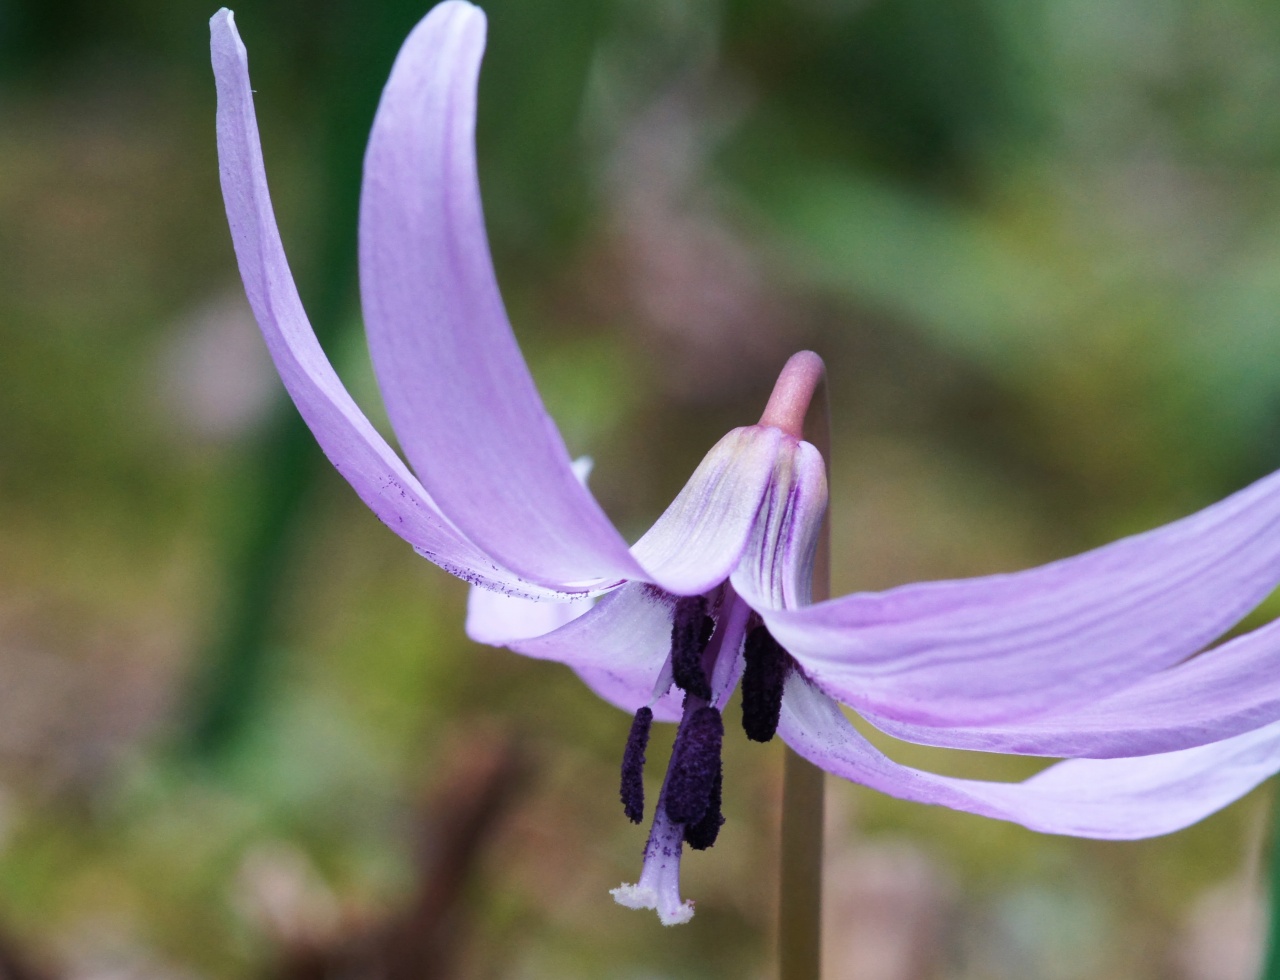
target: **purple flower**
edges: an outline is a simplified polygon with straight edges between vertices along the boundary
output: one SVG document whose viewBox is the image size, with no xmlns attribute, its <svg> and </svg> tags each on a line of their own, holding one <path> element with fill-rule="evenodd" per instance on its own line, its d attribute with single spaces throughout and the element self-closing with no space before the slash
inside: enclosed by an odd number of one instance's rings
<svg viewBox="0 0 1280 980">
<path fill-rule="evenodd" d="M 245 55 L 229 10 L 211 19 L 222 187 L 243 282 L 280 376 L 325 453 L 376 515 L 426 558 L 473 584 L 467 627 L 472 638 L 571 666 L 599 696 L 635 715 L 622 764 L 623 812 L 639 821 L 644 808 L 642 771 L 651 720 L 680 721 L 677 738 L 653 820 L 639 883 L 614 890 L 622 904 L 656 909 L 664 924 L 686 921 L 693 908 L 678 895 L 682 846 L 709 847 L 720 828 L 722 710 L 741 681 L 744 729 L 757 741 L 777 734 L 803 756 L 835 774 L 899 797 L 1013 821 L 1036 830 L 1098 838 L 1138 838 L 1177 830 L 1231 802 L 1280 768 L 1280 625 L 1272 624 L 1201 653 L 1280 583 L 1280 475 L 1273 475 L 1190 517 L 1079 556 L 1016 574 L 917 584 L 810 604 L 809 583 L 827 492 L 819 451 L 799 438 L 799 420 L 822 366 L 814 354 L 791 359 L 759 425 L 733 430 L 712 449 L 675 501 L 642 538 L 629 548 L 587 489 L 533 385 L 503 310 L 484 231 L 474 154 L 476 84 L 487 27 L 478 8 L 453 0 L 433 9 L 407 39 L 383 94 L 366 155 L 359 242 L 363 309 L 374 368 L 409 469 L 368 422 L 341 384 L 314 337 L 291 278 L 268 196 Z M 1021 784 L 947 778 L 899 765 L 874 748 L 844 717 L 842 703 L 894 736 L 930 745 L 1067 758 Z"/>
</svg>

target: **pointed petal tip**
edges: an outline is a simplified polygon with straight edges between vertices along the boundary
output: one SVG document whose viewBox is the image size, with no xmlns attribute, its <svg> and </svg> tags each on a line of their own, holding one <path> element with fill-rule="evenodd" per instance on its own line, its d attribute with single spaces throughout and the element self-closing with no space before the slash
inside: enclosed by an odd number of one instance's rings
<svg viewBox="0 0 1280 980">
<path fill-rule="evenodd" d="M 233 69 L 238 64 L 247 64 L 247 52 L 238 32 L 234 13 L 231 9 L 224 7 L 218 10 L 210 20 L 210 43 L 216 77 L 221 85 L 221 79 L 226 70 Z"/>
<path fill-rule="evenodd" d="M 487 33 L 487 17 L 481 8 L 465 0 L 445 0 L 429 10 L 419 23 L 419 29 L 434 33 L 435 29 L 445 30 L 447 25 L 458 24 L 464 29 L 473 29 L 479 31 L 482 36 Z"/>
<path fill-rule="evenodd" d="M 447 0 L 439 4 L 436 8 L 450 13 L 454 13 L 458 15 L 473 16 L 481 19 L 485 19 L 484 11 L 480 7 L 465 0 Z"/>
<path fill-rule="evenodd" d="M 231 234 L 246 292 L 280 377 L 324 452 L 377 516 L 421 554 L 462 578 L 513 592 L 524 589 L 518 576 L 504 569 L 457 532 L 440 514 L 439 508 L 354 403 L 317 342 L 295 288 L 271 206 L 253 102 L 246 48 L 236 31 L 232 12 L 224 8 L 211 18 L 211 57 L 217 92 L 216 126 L 220 176 Z"/>
</svg>

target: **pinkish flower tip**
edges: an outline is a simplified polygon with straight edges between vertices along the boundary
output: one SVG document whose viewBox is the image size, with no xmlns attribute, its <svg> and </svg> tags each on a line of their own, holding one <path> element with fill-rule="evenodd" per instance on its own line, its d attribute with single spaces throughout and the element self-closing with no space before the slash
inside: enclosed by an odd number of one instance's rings
<svg viewBox="0 0 1280 980">
<path fill-rule="evenodd" d="M 821 357 L 814 352 L 805 350 L 792 355 L 785 365 L 776 382 L 759 424 L 778 428 L 797 439 L 803 438 L 803 423 L 815 390 L 825 376 L 825 366 Z"/>
</svg>

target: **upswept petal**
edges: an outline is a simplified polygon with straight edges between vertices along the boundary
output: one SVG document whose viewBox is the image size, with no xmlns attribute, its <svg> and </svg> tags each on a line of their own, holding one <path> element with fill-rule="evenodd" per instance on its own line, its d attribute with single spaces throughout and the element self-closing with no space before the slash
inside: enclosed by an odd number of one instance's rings
<svg viewBox="0 0 1280 980">
<path fill-rule="evenodd" d="M 866 713 L 868 721 L 895 737 L 924 744 L 981 751 L 1078 758 L 1110 758 L 1170 752 L 1229 738 L 1280 720 L 1280 622 L 1274 622 L 1173 667 L 1158 672 L 1097 701 L 1055 711 L 1018 723 L 993 726 L 936 727 L 903 723 Z"/>
<path fill-rule="evenodd" d="M 788 682 L 778 732 L 796 752 L 830 772 L 888 794 L 915 802 L 930 803 L 1017 823 L 1041 832 L 1105 839 L 1133 839 L 1156 836 L 1185 828 L 1242 796 L 1280 769 L 1280 723 L 1207 745 L 1171 753 L 1119 759 L 1076 759 L 1059 763 L 1020 783 L 1000 783 L 940 776 L 894 763 L 863 738 L 845 719 L 837 704 L 794 673 Z"/>
<path fill-rule="evenodd" d="M 476 169 L 474 138 L 477 78 L 487 30 L 483 12 L 465 2 L 445 2 L 434 8 L 410 34 L 397 58 L 376 115 L 366 155 L 359 228 L 361 289 L 370 352 L 392 424 L 422 483 L 457 527 L 500 563 L 525 578 L 554 587 L 593 581 L 643 577 L 622 539 L 590 493 L 575 478 L 563 440 L 543 406 L 508 323 L 488 249 Z"/>
<path fill-rule="evenodd" d="M 505 590 L 546 592 L 500 567 L 447 522 L 417 480 L 360 411 L 333 370 L 314 335 L 292 279 L 270 201 L 249 80 L 247 53 L 237 33 L 232 13 L 224 7 L 210 20 L 211 50 L 217 88 L 217 137 L 221 183 L 235 250 L 246 293 L 282 381 L 325 454 L 378 517 L 425 556 L 459 577 Z"/>
<path fill-rule="evenodd" d="M 816 447 L 806 442 L 796 442 L 792 448 L 785 445 L 777 455 L 772 477 L 741 560 L 732 573 L 731 581 L 735 590 L 749 605 L 758 610 L 793 608 L 810 603 L 815 554 L 827 508 L 827 483 L 825 463 Z"/>
<path fill-rule="evenodd" d="M 788 437 L 775 427 L 749 426 L 731 430 L 706 455 L 679 494 L 651 528 L 633 545 L 633 554 L 645 570 L 645 578 L 678 595 L 700 595 L 726 579 L 739 562 L 754 531 L 760 509 Z"/>
<path fill-rule="evenodd" d="M 586 613 L 549 634 L 506 644 L 513 650 L 534 658 L 552 660 L 571 666 L 598 696 L 630 713 L 651 702 L 655 685 L 670 650 L 673 602 L 670 596 L 649 585 L 634 582 L 604 596 Z M 681 716 L 681 692 L 673 688 L 652 704 L 655 720 L 678 721 Z"/>
<path fill-rule="evenodd" d="M 823 690 L 850 705 L 896 721 L 938 726 L 1003 724 L 1103 696 L 1195 653 L 1235 624 L 1280 581 L 1280 476 L 1278 472 L 1185 519 L 1086 553 L 1021 573 L 909 585 L 878 594 L 855 594 L 800 609 L 764 613 L 769 628 Z"/>
</svg>

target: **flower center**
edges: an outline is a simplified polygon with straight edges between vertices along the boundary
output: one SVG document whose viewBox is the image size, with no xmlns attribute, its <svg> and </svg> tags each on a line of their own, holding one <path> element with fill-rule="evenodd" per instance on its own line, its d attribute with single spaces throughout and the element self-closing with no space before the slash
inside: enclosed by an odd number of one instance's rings
<svg viewBox="0 0 1280 980">
<path fill-rule="evenodd" d="M 727 583 L 707 595 L 674 598 L 670 656 L 653 696 L 655 702 L 673 684 L 684 692 L 684 707 L 658 805 L 666 822 L 683 827 L 683 839 L 697 850 L 712 846 L 724 821 L 720 808 L 722 788 L 721 752 L 724 730 L 722 711 L 740 677 L 742 684 L 742 726 L 749 740 L 768 742 L 776 732 L 786 678 L 794 663 L 757 617 Z M 620 795 L 626 817 L 637 824 L 644 818 L 643 768 L 653 717 L 651 706 L 636 711 L 622 759 Z"/>
</svg>

